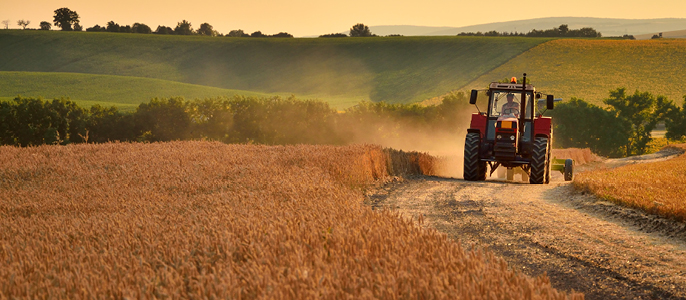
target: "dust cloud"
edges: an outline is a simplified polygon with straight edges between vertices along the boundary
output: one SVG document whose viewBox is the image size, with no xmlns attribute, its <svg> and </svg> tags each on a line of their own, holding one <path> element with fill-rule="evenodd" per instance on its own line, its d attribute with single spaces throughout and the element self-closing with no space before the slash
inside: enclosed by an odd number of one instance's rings
<svg viewBox="0 0 686 300">
<path fill-rule="evenodd" d="M 433 126 L 420 126 L 416 127 L 406 126 L 402 126 L 395 122 L 387 122 L 381 126 L 375 126 L 381 130 L 363 132 L 359 130 L 353 139 L 353 143 L 363 143 L 376 144 L 386 147 L 406 151 L 413 151 L 427 153 L 439 159 L 439 163 L 437 171 L 437 175 L 442 177 L 457 178 L 463 178 L 463 156 L 465 139 L 470 121 L 471 112 L 468 114 L 460 114 L 459 118 L 450 122 L 451 127 L 444 124 Z M 387 130 L 392 127 L 396 130 Z M 367 126 L 361 126 L 362 129 Z"/>
</svg>

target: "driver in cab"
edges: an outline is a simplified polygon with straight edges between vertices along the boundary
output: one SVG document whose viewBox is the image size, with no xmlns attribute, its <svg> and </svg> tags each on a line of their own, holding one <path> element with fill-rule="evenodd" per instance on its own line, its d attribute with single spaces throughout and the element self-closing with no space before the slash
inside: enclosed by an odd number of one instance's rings
<svg viewBox="0 0 686 300">
<path fill-rule="evenodd" d="M 510 93 L 508 93 L 506 97 L 507 101 L 508 102 L 504 104 L 501 109 L 501 114 L 502 116 L 509 115 L 516 117 L 519 115 L 520 104 L 516 102 L 514 102 L 514 94 Z"/>
</svg>

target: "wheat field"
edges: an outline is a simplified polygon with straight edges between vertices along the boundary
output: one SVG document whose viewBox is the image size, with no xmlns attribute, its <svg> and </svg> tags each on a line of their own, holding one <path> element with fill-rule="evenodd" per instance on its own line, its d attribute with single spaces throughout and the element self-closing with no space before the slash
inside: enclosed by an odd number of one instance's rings
<svg viewBox="0 0 686 300">
<path fill-rule="evenodd" d="M 573 183 L 576 188 L 593 193 L 601 197 L 622 205 L 643 210 L 647 212 L 682 221 L 686 220 L 686 181 L 686 153 L 668 160 L 628 165 L 612 169 L 599 169 L 578 174 Z M 686 149 L 686 143 L 667 146 Z"/>
<path fill-rule="evenodd" d="M 66 299 L 100 298 L 229 299 L 410 299 L 559 299 L 584 297 L 555 291 L 545 276 L 533 279 L 508 269 L 507 264 L 487 251 L 462 249 L 459 244 L 434 230 L 422 229 L 418 223 L 388 211 L 374 211 L 363 203 L 363 188 L 391 175 L 406 172 L 431 173 L 432 158 L 423 154 L 386 151 L 377 146 L 277 146 L 229 145 L 213 142 L 170 142 L 149 144 L 110 143 L 22 148 L 0 146 L 0 298 L 43 298 Z"/>
</svg>

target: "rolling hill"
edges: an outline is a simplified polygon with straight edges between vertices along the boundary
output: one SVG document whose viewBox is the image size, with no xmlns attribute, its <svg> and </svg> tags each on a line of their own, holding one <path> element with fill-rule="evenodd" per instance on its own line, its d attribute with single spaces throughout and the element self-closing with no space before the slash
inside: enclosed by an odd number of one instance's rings
<svg viewBox="0 0 686 300">
<path fill-rule="evenodd" d="M 288 39 L 265 38 L 237 38 L 72 32 L 1 30 L 0 35 L 0 98 L 9 99 L 19 94 L 26 96 L 69 97 L 86 105 L 91 103 L 114 104 L 128 110 L 153 97 L 183 96 L 187 98 L 242 95 L 295 95 L 300 98 L 321 99 L 340 109 L 351 106 L 362 100 L 410 103 L 432 98 L 440 102 L 440 96 L 451 91 L 485 87 L 488 82 L 526 73 L 539 89 L 565 99 L 577 97 L 599 105 L 612 89 L 626 87 L 631 93 L 636 89 L 666 96 L 680 104 L 683 98 L 682 78 L 686 78 L 686 40 L 672 39 L 638 41 L 603 39 L 550 39 L 499 37 L 417 37 Z"/>
<path fill-rule="evenodd" d="M 362 100 L 383 101 L 395 103 L 409 103 L 440 95 L 463 86 L 480 75 L 501 65 L 521 53 L 550 39 L 513 38 L 441 37 L 361 38 L 327 39 L 231 38 L 222 37 L 182 36 L 76 32 L 3 30 L 0 33 L 0 71 L 76 73 L 151 78 L 226 89 L 251 91 L 261 93 L 293 94 L 303 98 L 319 98 L 330 102 L 337 106 L 349 106 Z M 120 89 L 119 85 L 112 85 L 111 89 Z"/>
<path fill-rule="evenodd" d="M 643 41 L 617 40 L 558 39 L 540 45 L 525 52 L 495 69 L 486 73 L 467 85 L 465 89 L 482 88 L 495 79 L 521 76 L 521 72 L 527 72 L 532 82 L 538 89 L 564 99 L 576 97 L 602 106 L 602 100 L 609 97 L 609 91 L 625 86 L 631 94 L 636 89 L 666 96 L 677 103 L 682 103 L 686 91 L 683 84 L 686 73 L 686 40 L 674 39 L 648 40 Z"/>
<path fill-rule="evenodd" d="M 84 107 L 97 103 L 108 106 L 117 106 L 124 110 L 132 110 L 140 104 L 156 97 L 170 97 L 181 96 L 187 99 L 240 95 L 251 96 L 270 96 L 267 94 L 237 90 L 224 89 L 157 79 L 123 76 L 52 72 L 16 72 L 0 71 L 0 99 L 11 99 L 19 95 L 27 97 L 42 97 L 48 99 L 68 97 Z"/>
<path fill-rule="evenodd" d="M 461 32 L 486 32 L 494 30 L 500 32 L 528 32 L 533 29 L 542 30 L 556 28 L 562 24 L 567 24 L 572 29 L 578 29 L 584 27 L 591 27 L 602 33 L 605 36 L 621 36 L 625 34 L 637 35 L 646 34 L 652 34 L 656 32 L 662 32 L 680 30 L 686 29 L 686 18 L 640 19 L 622 19 L 600 18 L 578 17 L 549 17 L 545 18 L 540 18 L 473 25 L 460 27 L 439 27 L 421 26 L 401 25 L 379 26 L 370 26 L 370 30 L 374 33 L 378 35 L 401 34 L 407 36 L 435 36 L 456 35 Z"/>
<path fill-rule="evenodd" d="M 686 30 L 677 30 L 673 31 L 657 32 L 639 35 L 636 35 L 635 38 L 639 40 L 651 39 L 654 35 L 658 35 L 661 33 L 663 38 L 679 38 L 683 39 L 686 38 Z"/>
</svg>

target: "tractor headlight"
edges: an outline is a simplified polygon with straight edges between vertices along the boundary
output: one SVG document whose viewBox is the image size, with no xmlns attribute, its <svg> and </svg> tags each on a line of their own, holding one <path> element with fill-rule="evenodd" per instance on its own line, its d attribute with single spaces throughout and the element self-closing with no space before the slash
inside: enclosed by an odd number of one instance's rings
<svg viewBox="0 0 686 300">
<path fill-rule="evenodd" d="M 501 139 L 503 137 L 501 135 L 497 135 L 497 139 Z"/>
<path fill-rule="evenodd" d="M 513 135 L 511 135 L 510 138 L 513 142 L 515 140 L 515 136 Z"/>
</svg>

